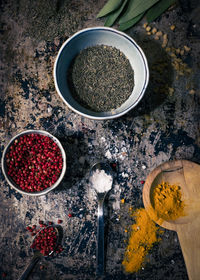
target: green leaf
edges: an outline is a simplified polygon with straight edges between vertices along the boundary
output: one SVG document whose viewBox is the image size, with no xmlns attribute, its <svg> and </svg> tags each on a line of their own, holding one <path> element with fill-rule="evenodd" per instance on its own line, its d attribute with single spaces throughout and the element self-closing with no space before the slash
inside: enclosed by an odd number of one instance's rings
<svg viewBox="0 0 200 280">
<path fill-rule="evenodd" d="M 160 0 L 130 0 L 129 4 L 124 14 L 120 19 L 119 22 L 121 24 L 126 22 L 136 17 L 147 10 L 151 7 Z"/>
<path fill-rule="evenodd" d="M 123 4 L 115 11 L 108 16 L 104 25 L 107 26 L 112 26 L 116 20 L 123 10 L 128 1 L 129 0 L 124 0 Z"/>
<path fill-rule="evenodd" d="M 138 16 L 124 23 L 120 24 L 119 29 L 121 31 L 123 31 L 133 26 L 139 21 L 141 20 L 145 13 L 143 13 L 139 15 Z"/>
<path fill-rule="evenodd" d="M 147 22 L 149 23 L 153 21 L 158 17 L 173 4 L 177 1 L 175 0 L 162 0 L 160 1 L 148 10 L 147 15 L 146 13 Z"/>
<path fill-rule="evenodd" d="M 97 18 L 102 17 L 112 12 L 118 8 L 120 8 L 118 7 L 122 4 L 123 0 L 109 0 L 100 11 L 97 16 Z"/>
</svg>

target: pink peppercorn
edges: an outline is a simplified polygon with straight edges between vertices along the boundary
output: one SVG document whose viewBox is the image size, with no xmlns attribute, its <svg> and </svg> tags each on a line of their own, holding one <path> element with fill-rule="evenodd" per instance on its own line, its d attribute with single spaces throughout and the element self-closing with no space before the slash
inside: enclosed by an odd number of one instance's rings
<svg viewBox="0 0 200 280">
<path fill-rule="evenodd" d="M 43 135 L 37 134 L 32 133 L 21 136 L 13 142 L 8 151 L 6 155 L 6 160 L 7 170 L 8 175 L 23 191 L 30 192 L 36 192 L 41 191 L 49 187 L 57 181 L 60 175 L 63 166 L 63 162 L 62 155 L 60 149 L 56 143 L 49 137 Z"/>
<path fill-rule="evenodd" d="M 57 244 L 57 232 L 55 228 L 53 227 L 48 227 L 43 230 L 40 231 L 34 240 L 33 245 L 32 243 L 31 248 L 39 250 L 44 256 L 48 256 L 55 248 Z"/>
<path fill-rule="evenodd" d="M 60 224 L 63 222 L 61 219 L 58 219 L 57 223 Z"/>
<path fill-rule="evenodd" d="M 146 182 L 142 180 L 140 183 L 143 184 Z"/>
<path fill-rule="evenodd" d="M 52 256 L 54 252 L 55 253 L 60 253 L 64 250 L 63 249 L 61 245 L 62 244 L 58 244 L 58 230 L 53 226 L 47 226 L 44 222 L 40 220 L 38 226 L 35 225 L 31 227 L 27 227 L 25 228 L 29 228 L 29 231 L 32 236 L 36 235 L 34 240 L 30 248 L 38 250 L 45 256 Z M 50 221 L 46 223 L 48 224 L 52 224 L 54 223 Z M 61 223 L 63 221 L 59 219 L 59 223 Z M 41 226 L 44 229 L 40 229 Z M 30 231 L 31 228 L 32 231 Z M 34 229 L 32 228 L 35 227 Z"/>
</svg>

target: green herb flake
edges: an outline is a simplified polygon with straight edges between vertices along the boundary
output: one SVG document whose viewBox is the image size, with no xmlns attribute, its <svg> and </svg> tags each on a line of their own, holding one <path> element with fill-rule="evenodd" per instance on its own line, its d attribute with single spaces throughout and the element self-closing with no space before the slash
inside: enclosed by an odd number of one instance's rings
<svg viewBox="0 0 200 280">
<path fill-rule="evenodd" d="M 134 85 L 134 72 L 129 61 L 123 53 L 119 49 L 105 45 L 96 45 L 98 46 L 89 47 L 83 50 L 76 56 L 71 64 L 66 78 L 73 97 L 82 106 L 95 112 L 106 112 L 118 108 L 128 99 L 132 92 Z"/>
</svg>

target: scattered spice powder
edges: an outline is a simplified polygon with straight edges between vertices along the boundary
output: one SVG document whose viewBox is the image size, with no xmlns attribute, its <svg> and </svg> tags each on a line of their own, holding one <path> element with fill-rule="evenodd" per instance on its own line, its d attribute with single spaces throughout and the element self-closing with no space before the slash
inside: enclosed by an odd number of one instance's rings
<svg viewBox="0 0 200 280">
<path fill-rule="evenodd" d="M 141 269 L 141 267 L 144 262 L 145 258 L 149 251 L 153 246 L 153 244 L 159 240 L 157 236 L 158 227 L 150 218 L 146 210 L 142 208 L 134 211 L 133 210 L 132 216 L 136 217 L 135 218 L 135 222 L 136 223 L 131 226 L 131 233 L 129 239 L 129 241 L 122 264 L 126 272 L 131 273 L 136 272 Z"/>
<path fill-rule="evenodd" d="M 121 200 L 122 205 L 123 204 L 125 203 L 125 199 L 123 197 Z"/>
<path fill-rule="evenodd" d="M 187 46 L 183 46 L 183 49 L 171 47 L 167 47 L 168 43 L 168 41 L 167 34 L 162 32 L 163 31 L 158 30 L 155 28 L 151 29 L 151 26 L 150 29 L 147 23 L 146 23 L 142 26 L 146 29 L 147 34 L 148 35 L 154 35 L 154 39 L 157 40 L 163 39 L 162 46 L 165 50 L 171 57 L 171 61 L 172 66 L 176 72 L 176 80 L 178 80 L 180 76 L 190 75 L 192 73 L 192 69 L 187 65 L 181 57 L 185 55 L 185 51 L 188 54 L 191 49 Z M 170 28 L 173 32 L 175 29 L 175 25 L 171 25 Z M 152 30 L 151 31 L 147 31 L 148 30 L 150 30 Z"/>
<path fill-rule="evenodd" d="M 146 257 L 150 250 L 156 242 L 160 241 L 159 235 L 162 234 L 162 230 L 158 227 L 152 219 L 157 220 L 161 218 L 167 220 L 175 220 L 180 217 L 185 215 L 184 210 L 185 203 L 182 200 L 182 198 L 180 186 L 176 185 L 171 185 L 167 182 L 163 182 L 154 188 L 152 195 L 152 202 L 155 212 L 152 213 L 142 208 L 136 210 L 131 212 L 131 216 L 135 217 L 135 223 L 131 226 L 131 230 L 128 245 L 125 252 L 124 259 L 122 263 L 124 268 L 127 273 L 131 273 L 136 272 L 140 270 L 145 261 L 145 257 Z M 131 209 L 129 207 L 129 212 Z"/>
</svg>

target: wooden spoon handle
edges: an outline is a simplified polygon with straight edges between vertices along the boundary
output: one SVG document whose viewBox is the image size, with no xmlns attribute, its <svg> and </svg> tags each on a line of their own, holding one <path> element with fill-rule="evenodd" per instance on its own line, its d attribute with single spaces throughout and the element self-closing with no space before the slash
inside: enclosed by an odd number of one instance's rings
<svg viewBox="0 0 200 280">
<path fill-rule="evenodd" d="M 191 224 L 187 224 L 187 229 L 182 228 L 182 230 L 177 232 L 180 244 L 184 258 L 188 274 L 190 280 L 199 280 L 200 278 L 200 224 L 197 225 L 199 226 L 192 226 L 194 225 L 192 222 Z"/>
</svg>

